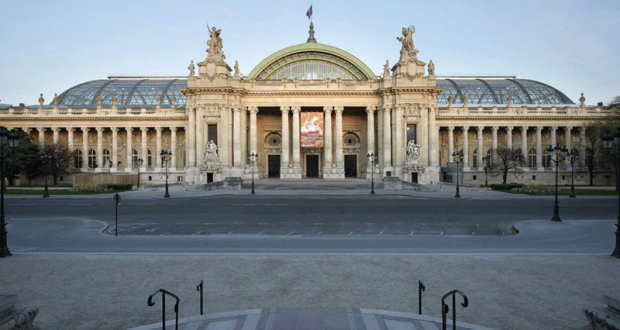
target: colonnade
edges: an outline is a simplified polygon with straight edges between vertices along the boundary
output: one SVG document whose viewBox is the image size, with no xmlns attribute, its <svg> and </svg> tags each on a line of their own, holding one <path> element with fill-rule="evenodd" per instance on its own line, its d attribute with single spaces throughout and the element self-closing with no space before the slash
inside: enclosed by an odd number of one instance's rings
<svg viewBox="0 0 620 330">
<path fill-rule="evenodd" d="M 563 130 L 565 138 L 564 141 L 566 147 L 569 151 L 573 148 L 570 137 L 574 126 L 566 126 L 560 128 L 556 126 L 522 126 L 518 127 L 512 126 L 447 126 L 448 134 L 448 162 L 452 162 L 452 155 L 455 151 L 454 138 L 454 130 L 460 130 L 462 135 L 463 165 L 463 170 L 475 170 L 482 171 L 484 166 L 482 159 L 487 155 L 483 151 L 483 131 L 487 128 L 491 128 L 491 150 L 493 151 L 490 155 L 494 162 L 497 158 L 496 151 L 498 147 L 498 132 L 502 127 L 506 132 L 506 147 L 513 150 L 513 131 L 515 128 L 519 130 L 521 135 L 521 144 L 519 147 L 523 156 L 527 159 L 529 150 L 527 140 L 527 132 L 531 127 L 535 132 L 535 145 L 536 155 L 535 168 L 530 168 L 530 170 L 536 170 L 540 171 L 544 170 L 543 163 L 543 150 L 548 147 L 542 143 L 542 130 L 548 128 L 550 131 L 550 144 L 555 146 L 557 142 L 557 133 L 558 129 Z M 477 166 L 472 168 L 472 163 L 469 158 L 469 149 L 468 132 L 470 128 L 477 129 Z M 580 137 L 578 149 L 580 155 L 586 155 L 586 127 L 578 126 L 580 133 Z M 586 157 L 578 157 L 579 167 L 585 167 Z M 565 167 L 570 169 L 570 162 L 565 162 Z"/>
</svg>

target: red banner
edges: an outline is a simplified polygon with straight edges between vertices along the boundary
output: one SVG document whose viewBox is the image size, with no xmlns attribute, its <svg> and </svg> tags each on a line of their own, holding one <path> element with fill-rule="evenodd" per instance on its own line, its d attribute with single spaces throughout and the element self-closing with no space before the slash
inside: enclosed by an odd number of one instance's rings
<svg viewBox="0 0 620 330">
<path fill-rule="evenodd" d="M 301 147 L 320 148 L 324 146 L 323 139 L 323 112 L 301 112 L 301 127 L 300 131 L 301 135 Z"/>
</svg>

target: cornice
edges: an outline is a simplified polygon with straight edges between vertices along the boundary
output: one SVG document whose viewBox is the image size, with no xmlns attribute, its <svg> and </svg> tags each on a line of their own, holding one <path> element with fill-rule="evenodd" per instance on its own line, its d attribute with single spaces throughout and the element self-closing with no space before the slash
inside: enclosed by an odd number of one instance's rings
<svg viewBox="0 0 620 330">
<path fill-rule="evenodd" d="M 502 117 L 494 116 L 484 116 L 486 117 L 478 116 L 474 117 L 472 116 L 460 117 L 453 116 L 449 117 L 440 116 L 436 117 L 436 121 L 442 121 L 455 120 L 459 121 L 466 120 L 473 121 L 486 120 L 495 121 L 504 120 L 508 120 L 537 121 L 546 120 L 559 121 L 582 120 L 580 121 L 595 120 L 593 121 L 606 119 L 602 117 L 579 117 L 573 116 L 551 117 L 547 116 L 535 117 L 514 117 L 500 116 Z"/>
<path fill-rule="evenodd" d="M 187 116 L 182 117 L 137 117 L 133 118 L 121 117 L 83 117 L 79 118 L 73 117 L 60 118 L 40 117 L 26 117 L 4 118 L 0 118 L 0 120 L 8 122 L 22 121 L 35 122 L 90 122 L 94 121 L 105 122 L 111 122 L 116 121 L 120 122 L 135 121 L 142 121 L 140 122 L 149 121 L 189 121 Z"/>
<path fill-rule="evenodd" d="M 360 96 L 360 95 L 367 96 L 378 96 L 377 90 L 365 91 L 312 91 L 308 90 L 296 91 L 291 91 L 287 90 L 285 91 L 253 91 L 249 92 L 244 96 L 277 96 L 288 95 L 297 96 L 301 95 L 316 96 Z"/>
</svg>

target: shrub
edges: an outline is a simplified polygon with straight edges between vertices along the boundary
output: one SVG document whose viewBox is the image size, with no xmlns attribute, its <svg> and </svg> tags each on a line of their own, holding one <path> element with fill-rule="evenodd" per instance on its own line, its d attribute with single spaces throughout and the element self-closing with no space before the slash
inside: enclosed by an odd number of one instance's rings
<svg viewBox="0 0 620 330">
<path fill-rule="evenodd" d="M 105 187 L 110 190 L 115 190 L 119 191 L 132 190 L 133 186 L 132 184 L 106 184 Z"/>
<path fill-rule="evenodd" d="M 508 184 L 491 184 L 491 188 L 494 190 L 503 191 L 505 191 L 513 189 L 519 189 L 523 187 L 524 185 L 525 184 L 517 183 L 512 183 Z"/>
<path fill-rule="evenodd" d="M 75 184 L 74 187 L 73 191 L 88 192 L 102 192 L 107 190 L 106 186 L 102 184 Z"/>
<path fill-rule="evenodd" d="M 527 184 L 529 185 L 524 185 L 522 188 L 523 191 L 528 192 L 541 192 L 550 191 L 554 189 L 554 187 L 549 185 L 543 184 Z"/>
</svg>

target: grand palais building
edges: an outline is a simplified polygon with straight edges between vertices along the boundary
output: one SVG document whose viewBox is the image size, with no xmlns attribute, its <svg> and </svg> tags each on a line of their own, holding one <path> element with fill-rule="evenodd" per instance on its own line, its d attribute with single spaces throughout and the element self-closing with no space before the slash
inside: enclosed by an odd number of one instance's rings
<svg viewBox="0 0 620 330">
<path fill-rule="evenodd" d="M 542 82 L 510 76 L 436 76 L 433 62 L 422 59 L 413 43 L 414 28 L 404 28 L 395 42 L 403 43 L 400 54 L 394 54 L 395 61 L 377 69 L 379 76 L 355 56 L 341 49 L 316 42 L 312 25 L 307 42 L 276 51 L 261 62 L 246 76 L 242 76 L 235 61 L 227 61 L 222 48 L 221 30 L 209 29 L 208 57 L 183 69 L 188 75 L 173 77 L 112 77 L 81 83 L 46 101 L 41 94 L 38 106 L 0 104 L 0 126 L 27 132 L 38 144 L 65 143 L 75 151 L 76 171 L 112 176 L 135 175 L 139 170 L 143 184 L 161 184 L 165 178 L 165 164 L 159 156 L 162 149 L 172 153 L 168 168 L 171 181 L 198 184 L 237 176 L 249 181 L 252 171 L 249 154 L 257 154 L 254 170 L 257 179 L 299 180 L 305 178 L 332 180 L 362 178 L 379 180 L 388 175 L 419 183 L 453 181 L 455 176 L 452 152 L 463 151 L 462 181 L 472 184 L 484 183 L 484 157 L 498 157 L 493 151 L 501 146 L 517 150 L 527 158 L 522 172 L 509 174 L 508 182 L 553 183 L 555 170 L 545 148 L 558 144 L 587 156 L 586 133 L 588 124 L 606 116 L 603 106 L 586 106 L 583 94 L 577 104 L 557 89 Z M 587 183 L 585 157 L 580 157 L 574 165 L 576 183 Z M 566 184 L 570 173 L 570 164 L 560 166 Z M 597 183 L 611 183 L 613 179 L 599 174 Z M 376 161 L 369 162 L 368 152 L 375 154 Z M 501 177 L 489 178 L 493 182 L 501 181 Z"/>
</svg>

